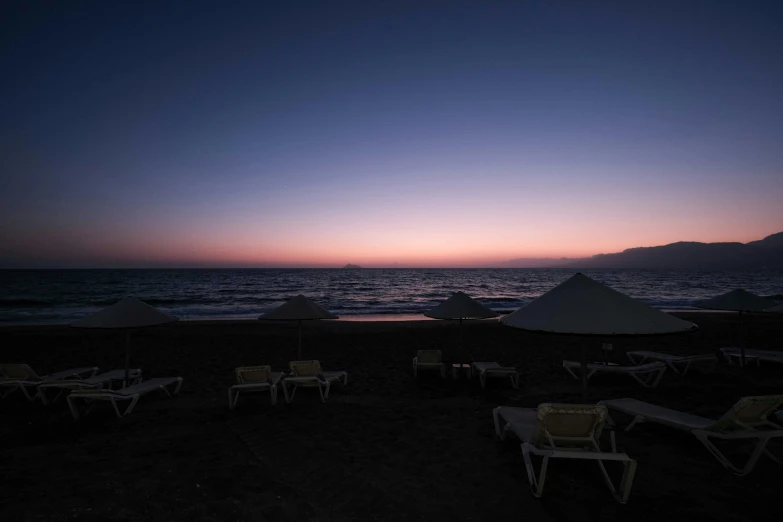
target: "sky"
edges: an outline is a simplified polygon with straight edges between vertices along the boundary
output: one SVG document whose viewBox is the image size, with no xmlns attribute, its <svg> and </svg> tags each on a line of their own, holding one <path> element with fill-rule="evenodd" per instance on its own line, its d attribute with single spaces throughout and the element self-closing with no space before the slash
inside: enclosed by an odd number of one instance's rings
<svg viewBox="0 0 783 522">
<path fill-rule="evenodd" d="M 708 1 L 423 1 L 111 2 L 31 2 L 13 0 L 0 6 L 0 268 L 249 266 L 493 266 L 514 258 L 587 256 L 680 241 L 752 241 L 783 230 L 783 6 L 780 2 Z"/>
</svg>

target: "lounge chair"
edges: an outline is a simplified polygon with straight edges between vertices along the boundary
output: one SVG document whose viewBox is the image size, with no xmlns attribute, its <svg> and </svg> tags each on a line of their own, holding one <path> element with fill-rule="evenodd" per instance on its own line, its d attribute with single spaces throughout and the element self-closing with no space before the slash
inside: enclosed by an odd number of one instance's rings
<svg viewBox="0 0 783 522">
<path fill-rule="evenodd" d="M 626 353 L 631 362 L 636 365 L 641 365 L 653 361 L 657 361 L 662 362 L 679 375 L 686 375 L 692 366 L 702 366 L 706 372 L 710 372 L 715 369 L 718 359 L 714 354 L 705 354 L 685 356 L 680 356 L 657 352 L 647 351 L 631 351 Z"/>
<path fill-rule="evenodd" d="M 26 398 L 30 401 L 34 400 L 38 393 L 37 386 L 47 382 L 71 378 L 76 379 L 80 379 L 86 376 L 91 378 L 98 371 L 98 367 L 92 367 L 74 368 L 54 373 L 48 375 L 40 376 L 29 366 L 25 364 L 0 364 L 0 388 L 6 388 L 5 392 L 0 394 L 0 398 L 4 398 L 16 391 L 21 391 Z M 36 393 L 31 395 L 28 389 L 35 389 Z"/>
<path fill-rule="evenodd" d="M 628 375 L 645 387 L 649 388 L 653 388 L 657 386 L 666 370 L 667 366 L 661 362 L 655 362 L 646 364 L 631 366 L 625 366 L 610 364 L 599 364 L 591 363 L 587 364 L 588 373 L 587 378 L 588 380 L 594 375 L 599 372 L 604 373 L 623 374 Z M 574 361 L 563 361 L 563 366 L 575 379 L 580 379 L 581 369 L 581 363 Z"/>
<path fill-rule="evenodd" d="M 502 441 L 508 431 L 512 431 L 523 442 L 521 446 L 529 482 L 534 496 L 541 497 L 544 488 L 549 458 L 587 459 L 596 461 L 607 485 L 616 500 L 624 504 L 629 497 L 636 468 L 636 461 L 623 453 L 617 453 L 614 436 L 611 432 L 611 452 L 602 452 L 599 442 L 607 415 L 607 407 L 596 405 L 564 404 L 543 403 L 536 409 L 505 407 L 498 407 L 493 410 L 493 414 L 496 434 Z M 613 461 L 622 462 L 624 470 L 618 488 L 613 484 L 604 465 L 604 461 Z M 531 455 L 541 456 L 543 460 L 537 477 L 532 461 Z"/>
<path fill-rule="evenodd" d="M 783 395 L 748 397 L 742 398 L 725 414 L 717 420 L 702 417 L 628 398 L 603 401 L 600 403 L 611 409 L 634 416 L 626 431 L 643 422 L 652 422 L 691 432 L 715 456 L 722 465 L 737 474 L 744 475 L 751 472 L 763 452 L 777 462 L 781 462 L 765 448 L 771 438 L 783 437 L 783 427 L 769 420 L 767 416 L 783 404 Z M 713 443 L 711 439 L 742 441 L 755 441 L 755 446 L 747 462 L 741 467 L 735 466 Z M 770 428 L 765 430 L 758 428 Z"/>
<path fill-rule="evenodd" d="M 752 349 L 746 349 L 745 351 L 746 359 L 755 361 L 757 366 L 759 365 L 761 361 L 783 364 L 783 351 L 764 350 Z M 720 349 L 721 353 L 729 364 L 733 364 L 735 358 L 741 366 L 741 349 L 738 347 L 725 347 Z"/>
<path fill-rule="evenodd" d="M 241 392 L 248 393 L 253 392 L 270 391 L 271 404 L 275 405 L 277 401 L 277 386 L 281 379 L 283 374 L 280 372 L 272 372 L 270 366 L 255 366 L 253 367 L 239 367 L 235 369 L 235 373 L 237 380 L 237 384 L 229 388 L 228 395 L 229 408 L 233 410 L 235 407 Z"/>
<path fill-rule="evenodd" d="M 75 420 L 79 419 L 80 415 L 77 406 L 77 400 L 92 402 L 85 414 L 89 412 L 99 401 L 110 401 L 117 416 L 121 417 L 130 414 L 140 397 L 154 391 L 162 390 L 170 397 L 179 392 L 183 382 L 182 377 L 164 377 L 151 379 L 118 390 L 98 389 L 91 390 L 85 389 L 73 391 L 67 398 L 68 405 Z M 131 401 L 128 406 L 122 413 L 116 404 L 120 401 Z M 176 385 L 174 391 L 170 392 L 166 387 Z"/>
<path fill-rule="evenodd" d="M 284 377 L 282 382 L 285 398 L 287 403 L 291 402 L 298 387 L 318 387 L 322 402 L 326 402 L 328 398 L 330 387 L 332 382 L 341 382 L 343 386 L 347 385 L 348 372 L 342 371 L 322 371 L 319 360 L 310 360 L 306 361 L 289 361 L 290 375 Z M 289 387 L 291 388 L 290 394 Z"/>
<path fill-rule="evenodd" d="M 446 365 L 441 361 L 442 355 L 441 350 L 419 350 L 416 357 L 413 358 L 413 371 L 414 377 L 417 377 L 419 369 L 432 369 L 439 370 L 443 379 L 446 375 Z"/>
<path fill-rule="evenodd" d="M 513 388 L 518 389 L 519 385 L 519 374 L 515 367 L 504 367 L 496 362 L 473 362 L 472 364 L 474 371 L 478 374 L 482 388 L 486 388 L 486 381 L 487 377 L 498 377 L 502 378 L 509 377 Z"/>
<path fill-rule="evenodd" d="M 48 404 L 55 401 L 66 391 L 70 390 L 111 388 L 112 382 L 125 380 L 125 369 L 101 373 L 85 379 L 68 379 L 46 382 L 39 385 L 38 390 L 38 395 L 44 404 Z M 142 369 L 129 369 L 128 382 L 132 385 L 141 382 L 142 378 Z M 51 389 L 58 390 L 57 396 L 50 400 L 46 392 Z"/>
</svg>

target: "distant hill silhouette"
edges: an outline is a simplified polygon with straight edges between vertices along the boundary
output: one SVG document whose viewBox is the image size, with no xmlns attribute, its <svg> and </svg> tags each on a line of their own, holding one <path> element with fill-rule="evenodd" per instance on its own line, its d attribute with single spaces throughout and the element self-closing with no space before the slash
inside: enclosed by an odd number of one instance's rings
<svg viewBox="0 0 783 522">
<path fill-rule="evenodd" d="M 600 254 L 588 258 L 576 259 L 538 259 L 534 260 L 516 259 L 503 264 L 505 266 L 591 268 L 677 269 L 707 269 L 711 270 L 752 269 L 783 269 L 783 231 L 769 236 L 763 239 L 745 244 L 737 242 L 717 243 L 679 242 L 661 246 L 630 248 L 618 253 Z M 536 261 L 529 264 L 525 261 Z"/>
<path fill-rule="evenodd" d="M 527 268 L 542 268 L 565 267 L 570 266 L 577 259 L 571 258 L 562 258 L 558 259 L 552 258 L 515 258 L 501 264 L 504 267 Z"/>
</svg>

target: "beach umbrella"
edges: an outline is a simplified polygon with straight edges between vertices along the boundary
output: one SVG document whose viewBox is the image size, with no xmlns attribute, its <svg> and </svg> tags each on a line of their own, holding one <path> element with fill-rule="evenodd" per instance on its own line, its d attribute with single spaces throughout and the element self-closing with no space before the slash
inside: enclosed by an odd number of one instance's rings
<svg viewBox="0 0 783 522">
<path fill-rule="evenodd" d="M 462 324 L 464 319 L 484 319 L 497 317 L 499 314 L 485 306 L 463 292 L 457 291 L 449 298 L 423 314 L 428 317 L 436 319 L 451 320 L 458 319 L 461 333 Z"/>
<path fill-rule="evenodd" d="M 298 321 L 298 357 L 301 357 L 301 343 L 302 321 L 309 320 L 338 319 L 339 317 L 333 314 L 303 295 L 300 294 L 278 307 L 259 316 L 259 320 Z"/>
<path fill-rule="evenodd" d="M 713 298 L 696 302 L 694 306 L 699 308 L 716 310 L 735 311 L 739 313 L 739 339 L 742 367 L 746 364 L 745 354 L 743 320 L 743 312 L 759 312 L 768 310 L 776 306 L 776 302 L 758 295 L 754 294 L 743 289 L 736 289 Z"/>
<path fill-rule="evenodd" d="M 131 329 L 152 326 L 167 324 L 179 319 L 161 311 L 134 297 L 127 297 L 114 304 L 70 324 L 71 327 L 80 328 L 109 329 L 126 329 L 125 385 L 129 378 L 131 347 L 130 339 Z"/>
<path fill-rule="evenodd" d="M 461 326 L 463 319 L 484 319 L 497 317 L 499 314 L 475 300 L 463 292 L 459 291 L 452 294 L 453 295 L 432 309 L 424 313 L 425 316 L 437 319 L 459 319 Z"/>
<path fill-rule="evenodd" d="M 695 330 L 697 326 L 690 322 L 679 319 L 613 289 L 578 272 L 567 280 L 516 311 L 499 320 L 504 325 L 529 331 L 579 336 L 583 338 L 581 365 L 583 397 L 586 393 L 587 381 L 586 343 L 589 337 L 657 335 Z"/>
</svg>

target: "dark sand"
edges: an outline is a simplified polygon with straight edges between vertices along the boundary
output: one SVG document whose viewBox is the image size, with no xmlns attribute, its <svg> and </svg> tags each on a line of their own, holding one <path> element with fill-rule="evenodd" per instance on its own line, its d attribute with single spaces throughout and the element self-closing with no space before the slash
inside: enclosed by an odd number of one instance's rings
<svg viewBox="0 0 783 522">
<path fill-rule="evenodd" d="M 294 404 L 270 407 L 268 395 L 244 396 L 233 413 L 227 409 L 226 389 L 232 384 L 234 366 L 268 364 L 281 371 L 295 356 L 295 326 L 246 321 L 177 324 L 134 332 L 132 367 L 141 367 L 147 376 L 183 376 L 182 394 L 173 399 L 145 396 L 130 416 L 119 420 L 105 403 L 79 423 L 72 420 L 64 400 L 46 408 L 16 395 L 0 402 L 0 520 L 19 520 L 489 520 L 755 520 L 780 512 L 781 467 L 764 458 L 751 475 L 741 478 L 724 469 L 692 435 L 645 424 L 629 434 L 617 432 L 618 446 L 640 463 L 629 504 L 614 503 L 593 463 L 553 461 L 543 499 L 535 499 L 529 491 L 519 444 L 513 437 L 502 443 L 495 438 L 490 410 L 497 405 L 534 407 L 543 402 L 580 402 L 579 385 L 559 366 L 563 358 L 578 359 L 579 339 L 526 333 L 491 322 L 466 324 L 462 349 L 456 325 L 444 322 L 396 323 L 326 322 L 305 325 L 303 358 L 318 358 L 325 369 L 345 369 L 350 375 L 348 388 L 335 387 L 328 404 L 319 403 L 315 390 L 299 390 Z M 681 377 L 668 372 L 657 389 L 647 391 L 625 376 L 593 379 L 590 401 L 629 396 L 708 416 L 719 416 L 742 396 L 783 393 L 783 366 L 770 364 L 742 370 L 722 363 L 713 374 Z M 41 373 L 77 366 L 123 367 L 123 336 L 113 332 L 38 326 L 0 328 L 0 361 L 28 363 Z M 678 314 L 701 325 L 698 333 L 663 337 L 614 339 L 614 360 L 624 363 L 626 350 L 649 349 L 683 354 L 708 352 L 737 341 L 736 314 Z M 486 392 L 474 381 L 412 376 L 411 359 L 417 349 L 441 347 L 448 361 L 493 360 L 518 366 L 522 374 L 520 391 L 513 390 L 504 382 L 491 380 Z M 748 321 L 748 344 L 757 348 L 783 349 L 783 316 L 752 316 Z M 600 338 L 592 343 L 592 358 L 598 358 Z M 780 440 L 771 448 L 782 455 Z"/>
</svg>

